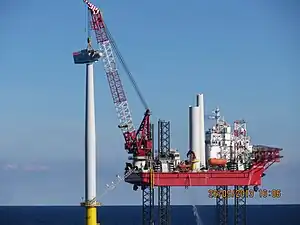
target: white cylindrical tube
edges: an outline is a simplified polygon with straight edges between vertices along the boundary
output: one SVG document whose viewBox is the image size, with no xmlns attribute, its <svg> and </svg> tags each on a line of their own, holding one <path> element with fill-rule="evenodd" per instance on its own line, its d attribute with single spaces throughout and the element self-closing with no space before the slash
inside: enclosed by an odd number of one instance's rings
<svg viewBox="0 0 300 225">
<path fill-rule="evenodd" d="M 200 143 L 201 145 L 200 140 L 200 108 L 198 107 L 194 107 L 190 106 L 189 109 L 189 148 L 194 152 L 196 160 L 196 164 L 195 162 L 194 167 L 195 170 L 200 169 Z"/>
<path fill-rule="evenodd" d="M 203 94 L 197 94 L 196 99 L 196 105 L 198 108 L 201 104 L 201 95 Z M 202 99 L 203 101 L 203 97 L 202 95 Z"/>
<path fill-rule="evenodd" d="M 198 94 L 197 97 L 197 104 L 199 107 L 200 108 L 199 113 L 199 133 L 200 145 L 199 149 L 200 153 L 200 166 L 202 167 L 206 167 L 206 159 L 205 142 L 205 134 L 204 117 L 204 101 L 203 94 Z"/>
<path fill-rule="evenodd" d="M 92 202 L 96 201 L 96 136 L 95 123 L 94 88 L 94 83 L 93 64 L 87 64 L 86 67 L 86 106 L 85 111 L 86 109 L 85 116 L 85 198 L 86 202 L 88 201 Z"/>
</svg>

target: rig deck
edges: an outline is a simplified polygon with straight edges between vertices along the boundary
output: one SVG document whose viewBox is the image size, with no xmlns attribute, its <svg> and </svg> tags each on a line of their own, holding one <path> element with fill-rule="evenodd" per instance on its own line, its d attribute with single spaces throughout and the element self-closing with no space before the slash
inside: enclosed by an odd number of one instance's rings
<svg viewBox="0 0 300 225">
<path fill-rule="evenodd" d="M 263 167 L 259 167 L 246 171 L 214 171 L 192 172 L 179 172 L 165 173 L 161 172 L 145 173 L 133 173 L 124 180 L 128 183 L 135 184 L 140 186 L 142 185 L 149 186 L 151 182 L 151 178 L 152 176 L 154 186 L 232 186 L 236 185 L 240 186 L 249 185 L 260 185 L 262 176 L 264 171 Z"/>
<path fill-rule="evenodd" d="M 255 159 L 256 163 L 248 170 L 239 171 L 235 170 L 213 170 L 197 172 L 181 172 L 177 171 L 171 172 L 132 172 L 129 176 L 125 178 L 125 182 L 139 186 L 150 186 L 151 184 L 154 186 L 223 186 L 250 186 L 261 185 L 265 170 L 275 162 L 279 162 L 281 157 L 280 154 L 281 149 L 277 148 L 273 148 L 262 146 L 260 150 L 255 152 Z"/>
</svg>

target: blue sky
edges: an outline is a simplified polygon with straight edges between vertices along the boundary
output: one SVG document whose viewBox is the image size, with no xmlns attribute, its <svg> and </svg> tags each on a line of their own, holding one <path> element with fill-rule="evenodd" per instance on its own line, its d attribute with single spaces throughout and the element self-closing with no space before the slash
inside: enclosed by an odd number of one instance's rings
<svg viewBox="0 0 300 225">
<path fill-rule="evenodd" d="M 196 93 L 204 92 L 207 115 L 218 105 L 226 119 L 231 122 L 235 119 L 245 118 L 249 122 L 248 129 L 255 144 L 265 144 L 283 147 L 285 157 L 280 164 L 270 168 L 263 182 L 263 188 L 282 189 L 283 195 L 280 200 L 264 199 L 252 199 L 248 203 L 263 204 L 299 203 L 299 150 L 298 129 L 300 125 L 297 113 L 300 109 L 298 88 L 300 64 L 299 41 L 299 2 L 295 0 L 277 1 L 236 1 L 189 1 L 185 4 L 168 0 L 162 1 L 94 1 L 102 8 L 106 22 L 153 112 L 153 122 L 159 118 L 170 120 L 172 128 L 172 147 L 178 148 L 184 156 L 188 146 L 188 106 L 194 103 Z M 0 57 L 0 100 L 2 107 L 0 137 L 0 176 L 2 180 L 0 188 L 0 204 L 20 205 L 39 204 L 79 204 L 84 191 L 84 66 L 73 65 L 72 52 L 86 47 L 85 19 L 86 15 L 82 1 L 38 1 L 30 0 L 25 2 L 14 0 L 1 5 L 0 42 L 2 53 Z M 98 164 L 98 192 L 100 196 L 106 184 L 114 180 L 116 174 L 122 174 L 127 155 L 123 149 L 123 142 L 102 64 L 98 63 L 95 67 Z M 100 200 L 104 204 L 141 204 L 141 192 L 133 192 L 130 185 L 123 183 Z M 213 200 L 207 198 L 207 188 L 197 188 L 187 192 L 176 187 L 172 191 L 172 204 L 215 204 Z M 135 125 L 139 123 L 143 112 L 143 108 L 123 71 L 120 71 L 134 117 Z M 192 193 L 198 197 L 191 198 Z"/>
</svg>

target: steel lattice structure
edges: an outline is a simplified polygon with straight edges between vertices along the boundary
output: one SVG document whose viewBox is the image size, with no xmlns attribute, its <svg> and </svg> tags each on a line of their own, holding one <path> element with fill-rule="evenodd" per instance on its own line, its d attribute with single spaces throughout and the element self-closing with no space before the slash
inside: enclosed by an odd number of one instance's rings
<svg viewBox="0 0 300 225">
<path fill-rule="evenodd" d="M 116 44 L 113 39 L 104 22 L 102 14 L 99 8 L 87 0 L 83 0 L 88 7 L 91 14 L 91 29 L 95 31 L 96 38 L 102 57 L 101 57 L 104 67 L 112 97 L 120 124 L 119 125 L 125 140 L 125 149 L 131 154 L 138 156 L 147 156 L 150 152 L 152 148 L 152 141 L 150 137 L 151 130 L 150 119 L 150 111 L 126 65 L 123 58 L 117 48 Z M 138 129 L 135 129 L 128 103 L 122 83 L 119 74 L 114 54 L 116 54 L 128 75 L 135 89 L 146 109 L 143 119 Z"/>
<path fill-rule="evenodd" d="M 247 197 L 245 193 L 244 195 L 241 196 L 235 195 L 234 204 L 234 225 L 246 225 L 247 221 L 246 214 L 246 207 L 247 202 L 246 201 Z M 234 187 L 235 193 L 242 191 L 244 194 L 248 188 L 248 186 L 236 186 Z"/>
<path fill-rule="evenodd" d="M 150 185 L 144 186 L 142 186 L 142 224 L 145 225 L 153 225 L 154 221 L 154 192 L 155 194 L 153 183 L 150 183 Z M 151 127 L 151 138 L 154 142 L 154 124 L 152 124 Z M 154 149 L 152 149 L 151 156 L 153 160 L 154 154 Z"/>
<path fill-rule="evenodd" d="M 161 186 L 163 187 L 158 187 L 158 196 L 159 218 L 159 224 L 162 225 L 170 225 L 171 223 L 170 206 L 170 186 Z M 170 152 L 170 122 L 168 121 L 159 120 L 158 123 L 158 145 L 159 157 L 168 157 L 168 156 Z"/>
<path fill-rule="evenodd" d="M 153 225 L 154 221 L 154 188 L 150 186 L 147 186 L 142 189 L 142 197 L 143 201 L 142 212 L 142 219 L 143 225 Z"/>
<path fill-rule="evenodd" d="M 218 196 L 216 199 L 217 219 L 217 223 L 215 224 L 224 225 L 228 225 L 228 198 L 225 196 L 224 198 L 222 195 L 218 195 Z M 219 193 L 227 193 L 228 189 L 228 186 L 216 186 L 216 192 Z"/>
<path fill-rule="evenodd" d="M 107 33 L 105 27 L 101 12 L 100 12 L 99 8 L 94 5 L 88 1 L 83 0 L 88 6 L 91 12 L 92 16 L 91 26 L 95 33 L 100 52 L 103 54 L 102 59 L 103 64 L 105 72 L 107 76 L 108 81 L 112 96 L 120 122 L 120 126 L 124 134 L 125 124 L 126 126 L 126 131 L 131 132 L 135 130 L 132 119 L 127 100 L 118 71 L 114 54 L 113 48 Z"/>
</svg>

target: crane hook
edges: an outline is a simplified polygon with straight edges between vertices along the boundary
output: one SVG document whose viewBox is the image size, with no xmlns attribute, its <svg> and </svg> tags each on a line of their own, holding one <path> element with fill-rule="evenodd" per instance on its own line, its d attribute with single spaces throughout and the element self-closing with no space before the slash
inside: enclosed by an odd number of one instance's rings
<svg viewBox="0 0 300 225">
<path fill-rule="evenodd" d="M 92 44 L 91 37 L 89 37 L 87 38 L 87 42 L 88 46 L 87 49 L 92 49 Z"/>
</svg>

